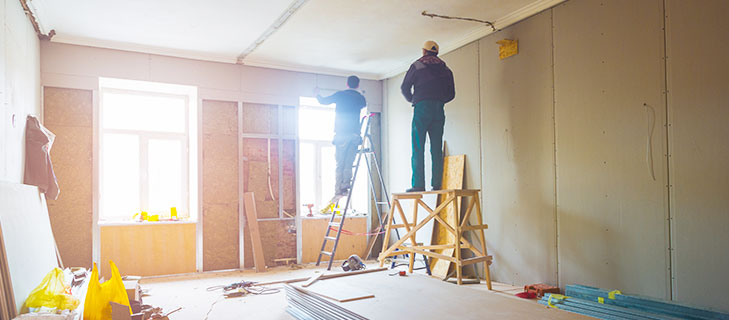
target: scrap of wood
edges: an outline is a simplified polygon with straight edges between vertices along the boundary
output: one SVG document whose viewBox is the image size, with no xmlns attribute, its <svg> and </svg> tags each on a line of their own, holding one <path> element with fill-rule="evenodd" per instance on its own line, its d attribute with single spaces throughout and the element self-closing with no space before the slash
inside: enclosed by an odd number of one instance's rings
<svg viewBox="0 0 729 320">
<path fill-rule="evenodd" d="M 316 274 L 310 278 L 304 283 L 303 282 L 302 287 L 307 287 L 311 285 L 324 275 L 324 273 L 320 273 Z"/>
<path fill-rule="evenodd" d="M 338 302 L 346 302 L 360 300 L 370 298 L 375 298 L 374 294 L 348 284 L 341 282 L 331 284 L 320 283 L 313 287 L 308 288 L 309 292 Z"/>
<path fill-rule="evenodd" d="M 462 189 L 463 187 L 465 164 L 465 155 L 457 155 L 453 156 L 448 156 L 444 157 L 442 189 L 446 190 L 451 189 Z M 432 238 L 432 245 L 447 244 L 451 244 L 455 243 L 456 239 L 454 235 L 447 231 L 447 227 L 439 223 L 435 223 Z M 431 272 L 433 276 L 445 279 L 451 266 L 451 262 L 443 259 L 432 258 L 431 263 Z M 456 208 L 455 202 L 447 206 L 444 211 L 438 216 L 452 226 L 456 225 Z M 433 250 L 447 256 L 453 256 L 455 250 L 451 249 Z M 443 203 L 444 197 L 439 196 L 438 204 Z"/>
<path fill-rule="evenodd" d="M 244 195 L 245 211 L 251 236 L 254 259 L 254 263 L 256 272 L 265 272 L 266 268 L 265 259 L 260 234 L 255 204 L 255 198 L 253 192 L 246 192 Z"/>
<path fill-rule="evenodd" d="M 349 272 L 345 272 L 333 274 L 323 274 L 318 280 L 323 280 L 342 277 L 350 276 L 368 273 L 384 271 L 389 269 L 386 267 L 379 268 L 373 269 L 360 270 Z M 298 282 L 305 281 L 310 279 L 310 277 L 305 277 L 303 278 L 298 278 L 283 280 L 272 281 L 268 282 L 256 283 L 256 286 L 263 286 L 276 284 L 289 283 L 293 283 Z"/>
</svg>

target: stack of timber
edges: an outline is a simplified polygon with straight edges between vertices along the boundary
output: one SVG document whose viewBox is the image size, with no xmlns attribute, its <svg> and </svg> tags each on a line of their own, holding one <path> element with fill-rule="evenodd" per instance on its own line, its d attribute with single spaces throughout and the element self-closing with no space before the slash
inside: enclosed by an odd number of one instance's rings
<svg viewBox="0 0 729 320">
<path fill-rule="evenodd" d="M 543 297 L 539 303 L 555 308 L 603 319 L 729 319 L 729 314 L 694 307 L 683 304 L 642 296 L 624 295 L 617 290 L 610 291 L 593 287 L 578 285 L 568 285 L 565 292 L 566 296 L 550 294 Z"/>
</svg>

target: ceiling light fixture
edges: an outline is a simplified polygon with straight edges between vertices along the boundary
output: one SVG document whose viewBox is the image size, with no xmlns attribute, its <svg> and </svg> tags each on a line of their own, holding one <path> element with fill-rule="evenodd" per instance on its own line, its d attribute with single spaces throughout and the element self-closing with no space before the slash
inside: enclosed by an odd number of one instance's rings
<svg viewBox="0 0 729 320">
<path fill-rule="evenodd" d="M 243 60 L 272 35 L 305 3 L 309 0 L 295 0 L 270 27 L 263 32 L 260 37 L 253 42 L 249 47 L 238 56 L 237 61 L 238 64 L 243 64 Z"/>
</svg>

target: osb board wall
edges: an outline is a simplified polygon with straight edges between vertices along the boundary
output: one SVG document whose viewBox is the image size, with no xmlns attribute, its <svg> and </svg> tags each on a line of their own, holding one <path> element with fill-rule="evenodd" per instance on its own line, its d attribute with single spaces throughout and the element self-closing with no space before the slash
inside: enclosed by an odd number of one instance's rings
<svg viewBox="0 0 729 320">
<path fill-rule="evenodd" d="M 554 70 L 557 174 L 560 282 L 564 284 L 576 283 L 607 288 L 619 288 L 624 292 L 662 298 L 670 298 L 668 243 L 667 239 L 668 217 L 666 164 L 665 157 L 666 135 L 662 134 L 665 122 L 663 62 L 663 1 L 569 1 L 553 9 L 554 19 Z M 652 129 L 655 133 L 650 139 L 651 149 L 646 143 Z M 651 174 L 652 164 L 655 180 Z"/>
<path fill-rule="evenodd" d="M 243 133 L 274 134 L 278 134 L 278 106 L 276 105 L 257 104 L 249 103 L 243 103 L 242 108 L 243 115 L 242 126 Z"/>
<path fill-rule="evenodd" d="M 142 225 L 106 226 L 100 226 L 101 250 L 101 275 L 107 279 L 111 278 L 108 260 L 114 261 L 122 275 L 132 275 L 145 276 L 178 274 L 195 272 L 196 266 L 196 225 L 192 223 L 164 223 L 152 224 Z"/>
<path fill-rule="evenodd" d="M 668 89 L 669 128 L 671 163 L 670 177 L 673 221 L 672 235 L 674 252 L 674 298 L 679 301 L 701 306 L 714 307 L 729 313 L 729 295 L 715 293 L 725 291 L 729 284 L 726 272 L 729 268 L 729 257 L 727 253 L 729 217 L 729 165 L 729 145 L 726 140 L 729 135 L 729 110 L 728 69 L 729 44 L 725 39 L 729 39 L 729 2 L 708 0 L 692 1 L 668 0 L 666 4 Z"/>
<path fill-rule="evenodd" d="M 243 138 L 243 153 L 244 187 L 247 192 L 253 192 L 255 196 L 258 218 L 279 218 L 279 182 L 278 139 L 252 138 Z M 269 166 L 268 155 L 270 151 L 270 168 Z M 269 171 L 270 173 L 270 189 L 269 186 Z"/>
<path fill-rule="evenodd" d="M 480 69 L 482 160 L 482 194 L 484 222 L 490 226 L 485 232 L 488 251 L 494 258 L 490 271 L 493 279 L 519 285 L 542 282 L 553 284 L 558 283 L 554 175 L 554 137 L 552 91 L 551 11 L 546 11 L 515 25 L 481 39 L 478 47 Z M 503 39 L 519 39 L 519 54 L 503 60 L 499 59 L 497 41 Z"/>
<path fill-rule="evenodd" d="M 239 254 L 238 165 L 238 102 L 228 102 L 204 100 L 202 108 L 202 162 L 203 177 L 202 181 L 203 199 L 203 267 L 204 271 L 213 270 L 235 269 L 239 267 Z"/>
<path fill-rule="evenodd" d="M 67 266 L 77 266 L 90 267 L 92 262 L 92 216 L 93 205 L 92 200 L 93 136 L 92 114 L 93 106 L 92 91 L 72 89 L 45 87 L 43 91 L 44 97 L 44 125 L 57 136 L 51 150 L 51 157 L 61 192 L 57 200 L 48 200 L 48 208 L 52 227 L 63 262 Z"/>
<path fill-rule="evenodd" d="M 316 262 L 328 224 L 329 218 L 303 218 L 301 223 L 302 227 L 302 263 L 307 263 Z M 367 248 L 367 236 L 363 235 L 351 235 L 341 234 L 340 240 L 335 255 L 335 260 L 344 260 L 354 253 L 364 258 Z M 363 217 L 348 217 L 345 222 L 344 229 L 356 233 L 367 233 L 367 218 Z M 325 250 L 331 251 L 333 245 L 333 241 L 329 241 Z M 374 247 L 373 251 L 379 252 L 378 247 Z M 329 235 L 336 236 L 335 230 Z M 336 218 L 336 223 L 342 219 Z M 328 259 L 327 255 L 321 259 Z"/>
<path fill-rule="evenodd" d="M 266 264 L 268 266 L 273 266 L 277 265 L 274 259 L 292 258 L 296 258 L 296 241 L 295 224 L 293 219 L 287 220 L 276 220 L 258 221 L 261 232 L 261 239 L 263 247 Z"/>
</svg>

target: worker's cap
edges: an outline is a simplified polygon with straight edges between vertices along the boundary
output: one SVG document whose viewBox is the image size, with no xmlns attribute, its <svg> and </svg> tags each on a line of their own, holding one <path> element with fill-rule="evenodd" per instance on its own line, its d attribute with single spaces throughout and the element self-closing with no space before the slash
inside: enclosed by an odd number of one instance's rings
<svg viewBox="0 0 729 320">
<path fill-rule="evenodd" d="M 439 51 L 439 47 L 437 43 L 433 41 L 429 40 L 430 41 L 426 41 L 423 46 L 423 49 L 431 52 L 438 53 Z"/>
</svg>

